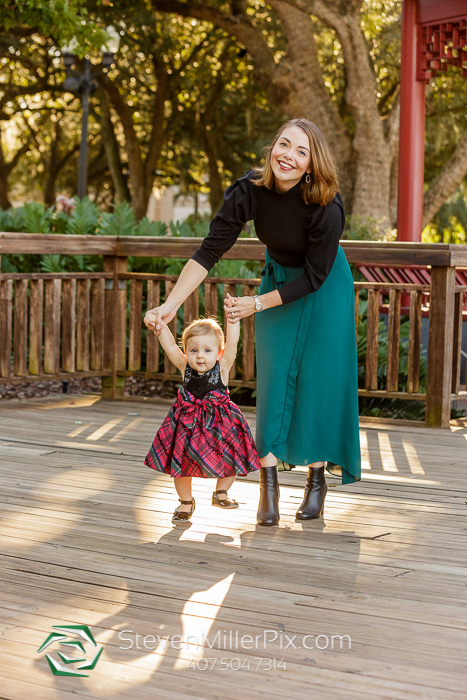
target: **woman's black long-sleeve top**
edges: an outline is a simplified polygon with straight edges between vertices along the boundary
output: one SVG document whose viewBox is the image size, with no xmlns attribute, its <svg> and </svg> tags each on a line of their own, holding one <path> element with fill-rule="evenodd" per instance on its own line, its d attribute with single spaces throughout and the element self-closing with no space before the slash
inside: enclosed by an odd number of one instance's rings
<svg viewBox="0 0 467 700">
<path fill-rule="evenodd" d="M 249 171 L 226 189 L 223 204 L 211 223 L 209 233 L 192 258 L 209 271 L 235 243 L 245 223 L 250 220 L 254 220 L 257 236 L 267 247 L 269 256 L 284 267 L 304 267 L 304 275 L 281 286 L 278 290 L 283 304 L 291 302 L 319 289 L 328 275 L 334 263 L 345 222 L 344 208 L 339 192 L 326 207 L 316 204 L 306 205 L 300 193 L 301 182 L 283 194 L 252 183 L 253 171 Z"/>
</svg>

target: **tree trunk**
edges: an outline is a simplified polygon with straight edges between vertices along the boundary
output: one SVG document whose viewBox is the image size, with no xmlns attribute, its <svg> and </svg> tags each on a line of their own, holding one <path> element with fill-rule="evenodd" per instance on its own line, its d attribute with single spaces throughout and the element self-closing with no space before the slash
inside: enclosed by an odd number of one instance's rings
<svg viewBox="0 0 467 700">
<path fill-rule="evenodd" d="M 121 122 L 125 138 L 124 147 L 128 161 L 131 198 L 131 202 L 137 221 L 146 215 L 150 195 L 152 191 L 155 171 L 164 139 L 164 107 L 168 76 L 164 64 L 155 57 L 154 62 L 158 87 L 154 96 L 152 125 L 148 151 L 145 159 L 135 128 L 131 110 L 120 93 L 118 86 L 107 77 L 100 79 L 100 84 L 104 87 Z"/>
<path fill-rule="evenodd" d="M 168 86 L 168 75 L 166 66 L 162 60 L 155 54 L 153 58 L 154 71 L 157 81 L 157 87 L 153 102 L 153 111 L 151 128 L 151 132 L 148 151 L 144 162 L 145 182 L 145 190 L 146 208 L 153 189 L 155 171 L 157 167 L 164 142 L 166 133 L 165 128 L 165 102 L 167 98 Z"/>
<path fill-rule="evenodd" d="M 0 130 L 0 207 L 4 210 L 11 208 L 11 203 L 8 197 L 8 178 L 10 171 L 7 164 L 5 160 L 2 141 L 1 134 Z"/>
<path fill-rule="evenodd" d="M 99 88 L 99 101 L 101 109 L 100 119 L 102 134 L 102 139 L 104 144 L 106 157 L 115 192 L 116 199 L 120 202 L 125 201 L 131 201 L 131 196 L 126 179 L 123 175 L 118 143 L 113 126 L 109 107 L 105 91 Z"/>
<path fill-rule="evenodd" d="M 57 176 L 59 171 L 59 154 L 60 146 L 61 128 L 59 122 L 56 121 L 50 149 L 48 162 L 46 165 L 46 177 L 44 185 L 44 203 L 48 206 L 52 206 L 55 202 L 56 192 L 55 192 Z"/>
<path fill-rule="evenodd" d="M 11 208 L 11 203 L 8 197 L 8 183 L 7 178 L 4 174 L 4 171 L 0 164 L 0 206 L 3 210 L 7 210 Z"/>
<path fill-rule="evenodd" d="M 8 178 L 14 168 L 15 168 L 22 156 L 29 148 L 30 134 L 27 138 L 25 142 L 21 147 L 14 155 L 10 161 L 6 162 L 5 160 L 1 136 L 1 130 L 0 133 L 0 207 L 3 209 L 9 209 L 11 206 L 8 196 Z"/>
<path fill-rule="evenodd" d="M 222 180 L 218 164 L 218 150 L 215 141 L 215 137 L 202 125 L 200 134 L 208 161 L 209 176 L 210 192 L 209 196 L 212 216 L 216 215 L 223 201 L 223 196 L 224 190 L 222 184 Z"/>
<path fill-rule="evenodd" d="M 446 199 L 456 191 L 461 184 L 467 172 L 467 130 L 463 135 L 453 155 L 449 161 L 437 176 L 433 179 L 428 190 L 424 196 L 423 219 L 423 227 L 429 223 Z"/>
<path fill-rule="evenodd" d="M 131 188 L 131 203 L 137 220 L 141 219 L 146 213 L 148 200 L 145 191 L 145 178 L 144 165 L 139 142 L 133 122 L 132 112 L 124 99 L 120 94 L 118 87 L 106 76 L 99 80 L 110 97 L 113 106 L 122 124 L 125 139 L 124 146 L 127 155 L 129 171 L 129 176 Z"/>
</svg>

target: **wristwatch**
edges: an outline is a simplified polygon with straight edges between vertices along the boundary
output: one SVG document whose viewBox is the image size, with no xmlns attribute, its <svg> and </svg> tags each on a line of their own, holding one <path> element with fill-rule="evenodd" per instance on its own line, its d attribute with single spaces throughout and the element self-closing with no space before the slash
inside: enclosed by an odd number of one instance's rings
<svg viewBox="0 0 467 700">
<path fill-rule="evenodd" d="M 258 297 L 258 295 L 254 295 L 253 297 L 256 311 L 260 312 L 263 308 L 263 306 L 261 302 Z"/>
</svg>

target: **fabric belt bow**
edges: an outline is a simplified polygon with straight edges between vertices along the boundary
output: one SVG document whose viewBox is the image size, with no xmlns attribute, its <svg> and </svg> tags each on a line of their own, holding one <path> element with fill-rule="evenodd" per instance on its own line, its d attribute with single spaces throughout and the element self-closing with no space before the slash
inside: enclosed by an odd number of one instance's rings
<svg viewBox="0 0 467 700">
<path fill-rule="evenodd" d="M 181 387 L 179 393 L 176 407 L 178 415 L 178 420 L 186 426 L 188 430 L 193 430 L 197 422 L 202 418 L 204 423 L 210 429 L 217 425 L 222 419 L 221 413 L 223 412 L 222 404 L 229 403 L 229 396 L 216 391 L 211 392 L 202 399 L 198 399 L 183 387 Z"/>
<path fill-rule="evenodd" d="M 266 254 L 266 263 L 261 271 L 261 275 L 264 276 L 267 274 L 272 274 L 277 285 L 279 287 L 286 282 L 286 274 L 283 268 L 277 261 L 273 260 L 270 256 Z"/>
</svg>

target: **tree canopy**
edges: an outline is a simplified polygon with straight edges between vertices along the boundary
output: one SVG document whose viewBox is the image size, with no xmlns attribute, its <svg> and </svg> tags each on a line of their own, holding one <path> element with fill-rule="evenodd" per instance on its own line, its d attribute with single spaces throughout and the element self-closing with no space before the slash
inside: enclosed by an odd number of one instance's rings
<svg viewBox="0 0 467 700">
<path fill-rule="evenodd" d="M 225 186 L 261 160 L 261 152 L 283 120 L 303 115 L 323 129 L 339 165 L 341 191 L 349 214 L 364 221 L 380 222 L 382 228 L 394 228 L 396 215 L 399 106 L 400 22 L 401 0 L 271 0 L 266 4 L 257 0 L 137 0 L 131 4 L 122 0 L 77 2 L 10 2 L 0 0 L 4 32 L 0 40 L 0 121 L 3 147 L 0 151 L 0 207 L 7 208 L 10 202 L 32 198 L 52 204 L 57 193 L 74 195 L 80 132 L 80 95 L 65 92 L 59 46 L 76 35 L 78 70 L 85 55 L 90 56 L 98 72 L 99 50 L 107 25 L 114 25 L 122 37 L 114 68 L 95 77 L 97 88 L 91 99 L 89 173 L 89 192 L 96 202 L 108 207 L 114 199 L 131 202 L 138 220 L 144 216 L 153 185 L 177 184 L 183 193 L 208 192 L 213 212 L 219 207 Z M 467 160 L 467 82 L 457 70 L 451 68 L 429 82 L 427 99 L 424 224 L 431 224 L 431 235 L 435 237 L 451 227 L 458 235 L 466 223 L 465 208 Z"/>
</svg>

